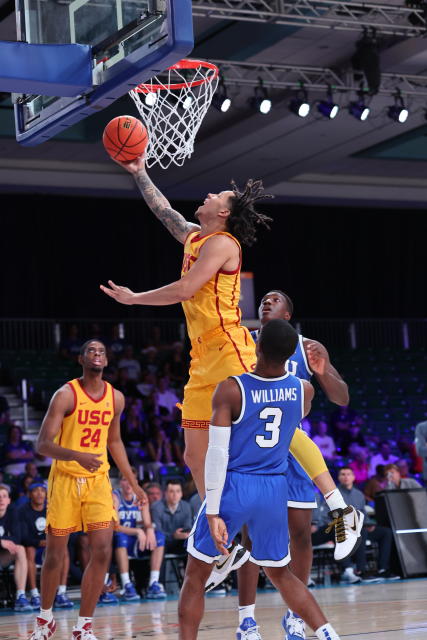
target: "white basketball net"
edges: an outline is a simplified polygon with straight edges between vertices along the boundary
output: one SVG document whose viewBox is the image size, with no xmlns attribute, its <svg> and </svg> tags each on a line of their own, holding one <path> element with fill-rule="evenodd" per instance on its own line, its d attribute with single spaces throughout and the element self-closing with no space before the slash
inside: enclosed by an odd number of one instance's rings
<svg viewBox="0 0 427 640">
<path fill-rule="evenodd" d="M 146 153 L 146 163 L 148 167 L 158 164 L 165 170 L 173 163 L 181 167 L 185 160 L 193 155 L 194 141 L 203 119 L 210 105 L 218 83 L 218 69 L 213 65 L 207 66 L 208 63 L 184 60 L 129 92 L 137 107 L 143 122 L 148 132 L 149 142 Z M 192 66 L 184 68 L 173 68 L 185 63 Z"/>
</svg>

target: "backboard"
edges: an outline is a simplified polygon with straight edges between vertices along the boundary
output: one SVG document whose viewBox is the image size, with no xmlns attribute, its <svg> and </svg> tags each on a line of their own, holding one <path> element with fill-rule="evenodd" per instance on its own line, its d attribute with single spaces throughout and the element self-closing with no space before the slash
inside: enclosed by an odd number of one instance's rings
<svg viewBox="0 0 427 640">
<path fill-rule="evenodd" d="M 67 97 L 53 86 L 49 96 L 29 94 L 13 94 L 15 109 L 16 139 L 22 144 L 29 146 L 38 144 L 54 136 L 78 121 L 105 107 L 137 85 L 185 57 L 193 49 L 192 11 L 191 0 L 17 0 L 17 26 L 18 40 L 32 44 L 90 45 L 92 86 L 77 95 Z M 60 63 L 66 65 L 66 59 Z"/>
</svg>

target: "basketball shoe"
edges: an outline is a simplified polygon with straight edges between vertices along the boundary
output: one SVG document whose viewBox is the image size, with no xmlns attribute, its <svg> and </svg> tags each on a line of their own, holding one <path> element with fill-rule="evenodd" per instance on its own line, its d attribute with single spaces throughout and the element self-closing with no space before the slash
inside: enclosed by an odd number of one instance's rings
<svg viewBox="0 0 427 640">
<path fill-rule="evenodd" d="M 123 600 L 129 602 L 134 601 L 138 601 L 141 599 L 135 588 L 135 587 L 132 582 L 130 582 L 125 585 L 123 592 L 121 596 Z"/>
<path fill-rule="evenodd" d="M 324 532 L 328 533 L 334 528 L 335 536 L 335 544 L 334 557 L 336 561 L 344 560 L 352 555 L 356 551 L 362 540 L 361 535 L 361 531 L 364 519 L 364 514 L 350 505 L 343 509 L 337 509 L 328 513 L 332 520 Z"/>
<path fill-rule="evenodd" d="M 249 558 L 250 554 L 244 547 L 237 543 L 233 542 L 228 556 L 222 556 L 214 565 L 214 567 L 205 585 L 205 592 L 209 592 L 223 581 L 232 570 L 236 570 L 242 566 Z"/>
<path fill-rule="evenodd" d="M 166 599 L 167 596 L 164 587 L 160 582 L 154 581 L 148 588 L 146 594 L 146 599 Z"/>
<path fill-rule="evenodd" d="M 285 636 L 284 640 L 305 640 L 305 622 L 291 610 L 289 608 L 286 614 L 282 620 L 282 625 L 285 631 Z"/>
<path fill-rule="evenodd" d="M 71 640 L 97 640 L 97 639 L 93 632 L 91 623 L 89 622 L 84 625 L 82 629 L 78 629 L 74 626 L 72 632 Z"/>
<path fill-rule="evenodd" d="M 54 604 L 54 608 L 57 608 L 70 609 L 74 607 L 74 604 L 70 599 L 66 593 L 60 593 L 62 594 L 57 594 L 55 597 Z"/>
<path fill-rule="evenodd" d="M 48 622 L 42 618 L 37 617 L 35 623 L 34 630 L 29 639 L 30 640 L 47 640 L 53 637 L 55 633 L 56 629 L 56 623 L 53 617 L 50 622 Z"/>
<path fill-rule="evenodd" d="M 254 619 L 250 617 L 245 618 L 236 630 L 236 640 L 262 640 L 261 636 L 259 632 L 259 628 Z"/>
</svg>

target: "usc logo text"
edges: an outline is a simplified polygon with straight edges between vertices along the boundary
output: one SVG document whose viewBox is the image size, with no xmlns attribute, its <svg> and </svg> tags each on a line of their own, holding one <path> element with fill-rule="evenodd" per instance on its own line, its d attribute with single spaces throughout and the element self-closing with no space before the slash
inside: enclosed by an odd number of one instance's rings
<svg viewBox="0 0 427 640">
<path fill-rule="evenodd" d="M 110 425 L 112 415 L 112 411 L 88 410 L 84 410 L 78 409 L 77 422 L 81 425 L 86 425 L 86 424 L 95 426 L 100 424 L 107 427 Z M 82 436 L 80 442 L 80 447 L 92 447 L 96 448 L 99 447 L 101 436 L 101 429 L 84 428 L 82 431 Z"/>
<path fill-rule="evenodd" d="M 111 411 L 89 410 L 83 410 L 79 409 L 78 411 L 77 420 L 78 424 L 84 425 L 87 424 L 96 426 L 100 424 L 104 426 L 109 426 L 111 419 L 112 413 Z"/>
</svg>

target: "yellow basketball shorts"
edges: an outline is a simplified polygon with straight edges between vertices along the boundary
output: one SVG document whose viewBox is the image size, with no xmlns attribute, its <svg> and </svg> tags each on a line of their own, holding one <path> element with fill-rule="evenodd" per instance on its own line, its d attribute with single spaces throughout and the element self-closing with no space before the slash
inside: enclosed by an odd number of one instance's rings
<svg viewBox="0 0 427 640">
<path fill-rule="evenodd" d="M 247 328 L 234 326 L 225 330 L 221 328 L 200 337 L 192 344 L 189 380 L 184 390 L 184 396 L 182 408 L 182 427 L 192 429 L 209 429 L 212 411 L 212 397 L 218 383 L 233 375 L 240 375 L 254 370 L 256 362 L 255 344 Z"/>
<path fill-rule="evenodd" d="M 46 531 L 58 536 L 64 536 L 76 531 L 91 531 L 110 527 L 112 520 L 117 521 L 117 516 L 113 505 L 112 490 L 108 473 L 104 473 L 91 477 L 76 477 L 58 470 L 54 470 L 49 474 L 48 486 Z"/>
</svg>

